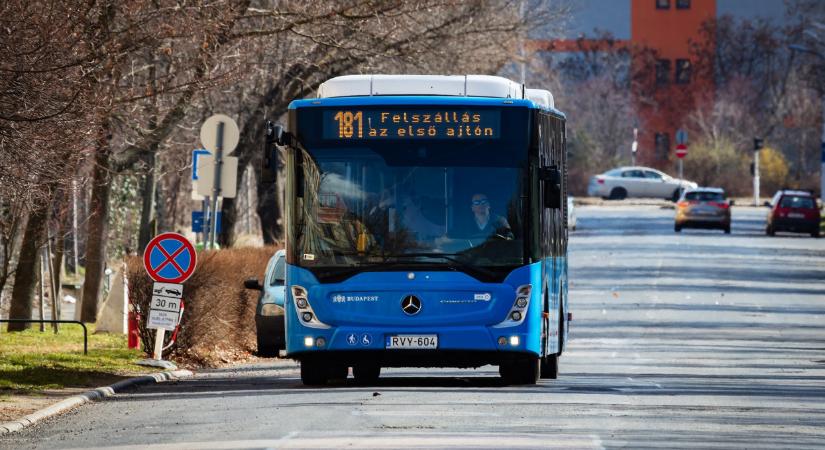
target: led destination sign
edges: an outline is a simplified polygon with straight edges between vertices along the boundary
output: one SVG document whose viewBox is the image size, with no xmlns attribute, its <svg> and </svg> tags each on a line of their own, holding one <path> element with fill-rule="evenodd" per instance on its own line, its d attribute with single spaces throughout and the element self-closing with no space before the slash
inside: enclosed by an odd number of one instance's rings
<svg viewBox="0 0 825 450">
<path fill-rule="evenodd" d="M 500 137 L 501 116 L 500 111 L 463 109 L 459 110 L 432 110 L 384 109 L 382 110 L 329 110 L 323 112 L 323 138 L 343 140 L 374 139 L 399 140 L 430 139 L 496 139 Z"/>
</svg>

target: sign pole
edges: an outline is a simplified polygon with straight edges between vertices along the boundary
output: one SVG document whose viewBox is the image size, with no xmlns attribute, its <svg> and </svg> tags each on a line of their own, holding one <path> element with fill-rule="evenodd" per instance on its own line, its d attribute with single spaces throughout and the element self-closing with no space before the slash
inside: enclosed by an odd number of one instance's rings
<svg viewBox="0 0 825 450">
<path fill-rule="evenodd" d="M 183 236 L 177 233 L 161 233 L 150 240 L 146 247 L 143 257 L 144 267 L 149 275 L 153 280 L 151 301 L 146 322 L 146 329 L 156 329 L 152 358 L 139 361 L 138 364 L 165 368 L 177 368 L 172 362 L 163 360 L 163 350 L 166 331 L 173 332 L 179 326 L 182 315 L 183 295 L 184 283 L 194 272 L 197 262 L 197 252 L 192 243 Z"/>
<path fill-rule="evenodd" d="M 210 227 L 209 227 L 211 215 L 210 208 L 210 196 L 205 196 L 202 204 L 203 218 L 203 222 L 201 228 L 201 235 L 204 248 L 208 248 L 208 240 Z"/>
<path fill-rule="evenodd" d="M 215 245 L 217 229 L 217 216 L 218 198 L 221 192 L 221 181 L 220 179 L 223 161 L 222 162 L 224 126 L 224 122 L 218 122 L 217 127 L 216 138 L 215 165 L 212 202 L 212 209 L 211 213 L 212 217 L 210 225 L 210 233 L 209 248 L 212 249 Z"/>
<path fill-rule="evenodd" d="M 822 126 L 821 143 L 821 167 L 820 180 L 821 186 L 820 200 L 825 202 L 825 93 L 823 93 L 822 98 L 822 118 L 823 122 Z"/>
<path fill-rule="evenodd" d="M 754 206 L 759 206 L 760 188 L 759 162 L 759 151 L 754 151 L 754 173 L 753 182 Z"/>
<path fill-rule="evenodd" d="M 163 345 L 165 334 L 165 329 L 160 328 L 156 330 L 154 349 L 154 359 L 160 361 L 158 360 L 162 360 L 162 353 Z"/>
<path fill-rule="evenodd" d="M 678 170 L 679 174 L 679 179 L 683 179 L 683 159 L 680 158 L 679 161 L 679 166 Z"/>
</svg>

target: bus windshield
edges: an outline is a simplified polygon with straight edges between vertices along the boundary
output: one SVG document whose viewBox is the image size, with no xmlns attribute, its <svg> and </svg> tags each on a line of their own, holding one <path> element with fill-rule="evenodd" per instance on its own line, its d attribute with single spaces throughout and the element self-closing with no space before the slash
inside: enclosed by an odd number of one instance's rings
<svg viewBox="0 0 825 450">
<path fill-rule="evenodd" d="M 526 214 L 527 138 L 520 138 L 508 143 L 506 139 L 497 139 L 495 143 L 446 142 L 373 142 L 342 146 L 322 142 L 304 142 L 297 154 L 301 191 L 294 200 L 294 252 L 299 265 L 309 268 L 344 268 L 349 272 L 373 266 L 465 271 L 471 275 L 482 275 L 496 269 L 512 268 L 524 263 L 524 220 Z"/>
</svg>

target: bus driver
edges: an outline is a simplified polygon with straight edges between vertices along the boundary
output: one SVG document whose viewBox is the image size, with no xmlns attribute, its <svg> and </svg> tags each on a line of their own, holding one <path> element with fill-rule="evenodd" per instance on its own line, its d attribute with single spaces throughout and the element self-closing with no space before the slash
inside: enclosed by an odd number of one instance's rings
<svg viewBox="0 0 825 450">
<path fill-rule="evenodd" d="M 502 239 L 510 240 L 514 238 L 510 225 L 504 217 L 491 214 L 491 209 L 489 200 L 486 194 L 481 193 L 477 193 L 472 196 L 471 207 L 473 213 L 474 225 L 471 236 L 478 238 L 485 238 L 496 235 Z"/>
</svg>

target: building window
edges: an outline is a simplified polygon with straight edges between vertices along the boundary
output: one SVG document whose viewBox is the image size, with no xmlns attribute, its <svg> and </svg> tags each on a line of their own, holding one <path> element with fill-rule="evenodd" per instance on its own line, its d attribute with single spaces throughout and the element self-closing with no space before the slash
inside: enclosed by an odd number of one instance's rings
<svg viewBox="0 0 825 450">
<path fill-rule="evenodd" d="M 658 59 L 655 64 L 655 69 L 656 85 L 667 85 L 670 81 L 670 60 L 664 59 Z"/>
<path fill-rule="evenodd" d="M 675 76 L 675 82 L 678 84 L 686 84 L 690 83 L 691 77 L 691 64 L 690 60 L 686 59 L 676 59 Z"/>
<path fill-rule="evenodd" d="M 670 0 L 656 0 L 656 9 L 670 9 Z"/>
<path fill-rule="evenodd" d="M 666 160 L 670 149 L 670 143 L 669 134 L 665 133 L 655 133 L 655 154 L 659 160 Z"/>
<path fill-rule="evenodd" d="M 676 8 L 679 9 L 690 9 L 691 5 L 691 1 L 689 0 L 676 0 Z"/>
</svg>

